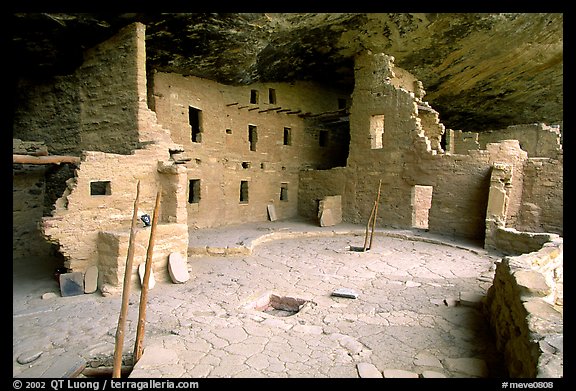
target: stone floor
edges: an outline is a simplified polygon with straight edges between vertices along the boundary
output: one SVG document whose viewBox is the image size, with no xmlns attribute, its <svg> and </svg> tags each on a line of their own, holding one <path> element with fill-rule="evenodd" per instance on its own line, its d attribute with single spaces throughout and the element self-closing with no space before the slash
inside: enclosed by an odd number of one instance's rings
<svg viewBox="0 0 576 391">
<path fill-rule="evenodd" d="M 187 259 L 191 278 L 185 283 L 158 282 L 148 295 L 146 332 L 144 342 L 144 354 L 129 377 L 179 378 L 296 377 L 332 378 L 385 377 L 503 377 L 502 364 L 480 309 L 480 299 L 491 284 L 495 264 L 501 255 L 488 253 L 478 245 L 418 231 L 377 229 L 371 250 L 365 252 L 351 251 L 350 246 L 363 247 L 364 227 L 344 224 L 332 227 L 318 227 L 303 221 L 276 221 L 210 230 L 192 230 L 190 236 L 191 253 L 200 254 L 205 250 L 213 255 L 192 255 Z M 112 359 L 122 297 L 104 297 L 99 293 L 61 297 L 52 273 L 53 265 L 37 266 L 18 259 L 14 264 L 13 283 L 13 377 L 61 377 L 81 364 Z M 301 299 L 307 301 L 298 312 L 290 316 L 282 311 L 261 312 L 257 303 L 265 303 L 270 294 Z M 140 292 L 132 290 L 123 353 L 131 356 L 135 339 Z M 340 287 L 357 292 L 357 298 L 336 297 L 331 294 Z M 248 249 L 248 254 L 242 254 L 234 248 Z"/>
</svg>

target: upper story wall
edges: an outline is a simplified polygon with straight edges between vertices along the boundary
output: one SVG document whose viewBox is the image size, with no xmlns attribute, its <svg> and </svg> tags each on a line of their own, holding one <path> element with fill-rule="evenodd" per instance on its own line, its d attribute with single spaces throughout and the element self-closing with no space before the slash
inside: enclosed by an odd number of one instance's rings
<svg viewBox="0 0 576 391">
<path fill-rule="evenodd" d="M 150 100 L 160 124 L 170 130 L 172 139 L 182 145 L 184 151 L 177 156 L 186 168 L 190 185 L 188 191 L 188 213 L 190 226 L 200 228 L 268 220 L 268 204 L 274 205 L 278 218 L 295 217 L 298 213 L 299 170 L 323 169 L 346 164 L 349 132 L 347 127 L 325 125 L 322 116 L 346 112 L 349 98 L 343 92 L 322 87 L 314 83 L 261 83 L 248 86 L 229 86 L 201 78 L 157 72 L 153 76 Z"/>
<path fill-rule="evenodd" d="M 317 168 L 331 163 L 333 149 L 339 144 L 321 145 L 320 128 L 312 126 L 305 119 L 319 113 L 334 112 L 347 106 L 349 97 L 339 91 L 327 89 L 313 83 L 259 83 L 248 86 L 229 86 L 196 77 L 158 72 L 154 74 L 153 89 L 153 104 L 159 123 L 170 130 L 173 140 L 186 148 L 183 156 L 210 156 L 217 152 L 221 158 L 236 159 L 242 161 L 253 159 L 259 162 L 282 162 L 289 166 Z M 255 137 L 251 141 L 249 127 L 255 128 Z"/>
<path fill-rule="evenodd" d="M 465 154 L 469 150 L 486 149 L 488 143 L 494 143 L 505 140 L 518 140 L 521 148 L 526 151 L 529 157 L 548 157 L 555 158 L 562 150 L 562 139 L 561 130 L 559 125 L 549 126 L 543 123 L 537 123 L 535 124 L 527 124 L 513 125 L 503 129 L 479 132 L 465 132 L 458 130 L 449 130 L 447 137 L 448 151 L 454 153 Z"/>
<path fill-rule="evenodd" d="M 428 216 L 427 228 L 433 231 L 483 240 L 486 230 L 486 213 L 492 167 L 499 162 L 512 166 L 512 179 L 507 187 L 506 227 L 516 227 L 523 218 L 526 201 L 532 198 L 526 193 L 551 181 L 553 190 L 547 187 L 549 198 L 536 201 L 539 205 L 553 204 L 551 214 L 557 215 L 563 197 L 557 190 L 558 173 L 546 172 L 554 179 L 534 178 L 525 181 L 525 168 L 529 158 L 517 140 L 505 140 L 488 144 L 484 150 L 471 149 L 462 154 L 444 153 L 439 142 L 444 130 L 435 111 L 429 109 L 415 93 L 392 83 L 395 76 L 393 58 L 382 54 L 363 53 L 356 58 L 356 85 L 353 93 L 350 117 L 351 142 L 346 173 L 334 172 L 344 183 L 337 183 L 329 178 L 329 173 L 301 173 L 301 184 L 310 187 L 300 189 L 302 202 L 328 195 L 343 194 L 343 220 L 358 223 L 366 223 L 375 199 L 379 180 L 382 180 L 382 191 L 377 224 L 403 228 L 417 227 L 422 216 Z M 431 197 L 423 203 L 419 192 L 423 188 Z M 310 212 L 310 205 L 303 205 L 301 210 Z M 418 210 L 424 205 L 430 205 L 427 211 Z"/>
<path fill-rule="evenodd" d="M 144 35 L 144 25 L 134 24 L 124 28 L 113 38 L 85 52 L 83 64 L 71 75 L 56 77 L 49 80 L 22 80 L 19 84 L 13 129 L 13 137 L 25 140 L 41 140 L 46 144 L 51 154 L 73 154 L 78 155 L 85 150 L 127 154 L 139 147 L 139 136 L 135 124 L 137 120 L 139 96 L 142 72 L 139 68 L 143 54 L 145 62 L 145 49 L 139 38 Z"/>
<path fill-rule="evenodd" d="M 478 142 L 480 148 L 485 149 L 487 144 L 490 143 L 508 139 L 513 139 L 518 140 L 522 149 L 527 152 L 529 157 L 556 157 L 558 152 L 562 150 L 560 126 L 549 126 L 543 123 L 537 123 L 535 124 L 524 124 L 509 126 L 506 128 L 497 130 L 480 132 L 478 134 Z"/>
</svg>

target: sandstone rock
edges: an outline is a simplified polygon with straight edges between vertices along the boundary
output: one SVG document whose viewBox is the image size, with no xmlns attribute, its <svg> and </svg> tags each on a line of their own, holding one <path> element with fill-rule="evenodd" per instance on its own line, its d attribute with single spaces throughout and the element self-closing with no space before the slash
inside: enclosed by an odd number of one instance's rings
<svg viewBox="0 0 576 391">
<path fill-rule="evenodd" d="M 84 294 L 84 274 L 81 272 L 73 272 L 71 273 L 66 273 L 60 274 L 59 278 L 60 284 L 61 293 L 62 297 L 79 295 Z"/>
<path fill-rule="evenodd" d="M 328 196 L 323 198 L 319 203 L 318 217 L 319 217 L 320 226 L 331 226 L 336 225 L 342 222 L 342 216 L 341 195 L 335 196 Z"/>
<path fill-rule="evenodd" d="M 91 266 L 89 267 L 88 267 L 84 275 L 84 293 L 93 293 L 97 290 L 98 278 L 98 267 L 96 266 Z"/>
<path fill-rule="evenodd" d="M 22 353 L 18 356 L 17 361 L 20 364 L 24 365 L 32 362 L 39 358 L 43 353 L 43 351 L 34 350 L 30 350 Z"/>
<path fill-rule="evenodd" d="M 358 293 L 351 289 L 345 288 L 339 288 L 332 292 L 331 296 L 339 297 L 350 298 L 354 299 L 358 298 Z"/>
<path fill-rule="evenodd" d="M 177 283 L 184 283 L 189 280 L 190 276 L 188 271 L 186 259 L 178 253 L 174 252 L 169 255 L 168 268 L 169 272 L 172 282 Z"/>
<path fill-rule="evenodd" d="M 382 378 L 383 376 L 382 374 L 373 364 L 369 363 L 362 362 L 357 364 L 357 368 L 360 378 Z"/>
<path fill-rule="evenodd" d="M 268 216 L 270 221 L 275 221 L 277 220 L 277 216 L 275 208 L 276 207 L 272 204 L 268 204 L 270 205 L 267 205 Z"/>
<path fill-rule="evenodd" d="M 52 299 L 53 298 L 58 297 L 58 295 L 56 293 L 52 292 L 46 292 L 40 297 L 44 300 Z"/>
<path fill-rule="evenodd" d="M 140 279 L 141 286 L 143 286 L 144 277 L 145 271 L 145 263 L 141 263 L 138 268 L 138 272 Z M 150 290 L 154 288 L 156 282 L 154 276 L 153 269 L 151 268 L 150 270 L 150 274 L 148 284 L 148 289 Z"/>
</svg>

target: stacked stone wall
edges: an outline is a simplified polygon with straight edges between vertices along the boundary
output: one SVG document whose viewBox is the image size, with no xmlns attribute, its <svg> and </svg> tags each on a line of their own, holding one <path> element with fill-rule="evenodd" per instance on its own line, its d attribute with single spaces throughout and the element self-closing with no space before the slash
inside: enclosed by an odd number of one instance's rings
<svg viewBox="0 0 576 391">
<path fill-rule="evenodd" d="M 154 76 L 154 105 L 159 123 L 171 131 L 172 139 L 182 145 L 185 151 L 177 157 L 184 161 L 189 181 L 199 181 L 198 198 L 187 202 L 189 225 L 196 228 L 204 228 L 268 220 L 268 205 L 274 205 L 277 218 L 282 219 L 298 216 L 299 182 L 299 170 L 331 168 L 336 157 L 343 155 L 342 137 L 331 130 L 323 136 L 319 133 L 325 129 L 308 120 L 318 114 L 336 112 L 347 95 L 312 83 L 256 83 L 247 87 L 229 86 L 198 78 L 158 72 Z M 198 110 L 199 133 L 195 142 L 192 138 L 191 109 Z M 240 200 L 241 181 L 247 182 L 247 200 Z M 255 129 L 254 139 L 250 141 L 249 126 Z M 321 136 L 326 138 L 326 145 L 321 145 Z M 269 102 L 272 89 L 274 100 Z"/>
<path fill-rule="evenodd" d="M 518 230 L 533 232 L 549 232 L 563 235 L 563 166 L 563 154 L 559 153 L 557 158 L 532 158 L 528 159 L 524 167 L 524 187 L 522 201 L 518 213 L 518 220 L 516 226 Z"/>
<path fill-rule="evenodd" d="M 83 272 L 92 266 L 99 266 L 99 287 L 112 294 L 120 283 L 118 273 L 126 262 L 127 254 L 127 238 L 130 230 L 136 196 L 138 188 L 138 215 L 147 214 L 153 217 L 155 203 L 158 191 L 162 188 L 158 220 L 158 236 L 154 252 L 154 268 L 164 272 L 159 274 L 160 278 L 165 277 L 167 258 L 170 252 L 178 252 L 185 256 L 188 247 L 187 218 L 185 203 L 187 181 L 185 168 L 175 162 L 171 153 L 181 150 L 181 146 L 172 142 L 168 131 L 157 124 L 155 114 L 146 107 L 146 99 L 144 41 L 145 33 L 143 24 L 134 24 L 123 29 L 118 35 L 87 52 L 85 63 L 78 72 L 83 73 L 89 68 L 95 72 L 86 72 L 84 85 L 97 89 L 96 84 L 104 83 L 106 69 L 114 73 L 110 78 L 119 77 L 129 84 L 119 83 L 119 87 L 129 90 L 117 96 L 103 85 L 101 99 L 96 92 L 89 98 L 95 100 L 88 111 L 83 112 L 82 118 L 86 125 L 87 134 L 96 134 L 101 128 L 105 142 L 124 143 L 125 149 L 144 144 L 144 148 L 131 150 L 129 155 L 95 151 L 84 151 L 74 178 L 69 179 L 63 195 L 57 200 L 54 212 L 42 221 L 42 233 L 47 240 L 59 246 L 59 250 L 65 258 L 64 266 L 71 271 Z M 115 232 L 120 244 L 116 247 L 102 244 L 103 232 Z M 136 247 L 141 250 L 147 248 L 149 237 L 140 233 L 136 239 Z M 139 251 L 132 274 L 143 260 L 142 251 Z M 87 135 L 85 146 L 92 145 Z M 144 223 L 138 220 L 138 227 L 142 228 Z"/>
<path fill-rule="evenodd" d="M 497 265 L 493 284 L 488 291 L 485 306 L 491 327 L 496 337 L 497 347 L 504 355 L 509 376 L 523 378 L 554 378 L 563 377 L 563 240 L 557 237 L 547 242 L 538 250 L 518 256 L 505 257 Z"/>
<path fill-rule="evenodd" d="M 538 123 L 534 124 L 523 124 L 508 126 L 507 128 L 489 131 L 478 132 L 478 140 L 480 148 L 485 149 L 487 144 L 507 139 L 513 139 L 518 140 L 522 149 L 527 152 L 529 157 L 555 157 L 562 148 L 561 137 L 561 131 L 559 126 L 550 126 L 543 123 Z"/>
</svg>

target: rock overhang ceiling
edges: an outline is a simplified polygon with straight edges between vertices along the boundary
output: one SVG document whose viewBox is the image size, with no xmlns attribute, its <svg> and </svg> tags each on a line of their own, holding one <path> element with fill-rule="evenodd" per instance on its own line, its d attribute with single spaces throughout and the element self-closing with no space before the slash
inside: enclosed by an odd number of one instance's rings
<svg viewBox="0 0 576 391">
<path fill-rule="evenodd" d="M 440 113 L 440 119 L 448 128 L 475 131 L 499 128 L 514 124 L 540 122 L 551 124 L 563 123 L 563 13 L 120 13 L 14 13 L 11 20 L 12 46 L 16 77 L 42 77 L 70 73 L 81 63 L 84 50 L 110 37 L 125 25 L 138 20 L 146 25 L 147 64 L 149 69 L 203 77 L 227 84 L 240 85 L 255 82 L 288 82 L 298 80 L 314 80 L 323 84 L 340 87 L 351 92 L 354 86 L 354 56 L 364 49 L 394 55 L 396 66 L 406 69 L 423 82 L 427 94 L 424 98 Z"/>
</svg>

